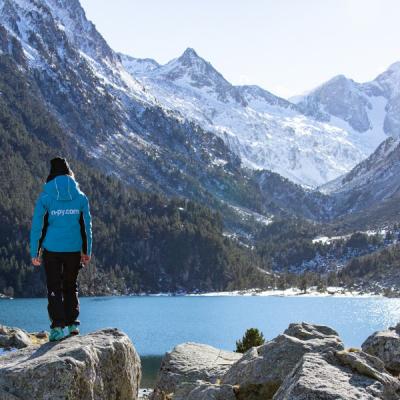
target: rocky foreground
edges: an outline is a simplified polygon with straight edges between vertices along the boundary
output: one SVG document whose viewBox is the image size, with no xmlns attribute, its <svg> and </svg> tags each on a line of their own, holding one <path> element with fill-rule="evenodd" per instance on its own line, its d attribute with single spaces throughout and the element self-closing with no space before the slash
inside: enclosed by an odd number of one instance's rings
<svg viewBox="0 0 400 400">
<path fill-rule="evenodd" d="M 0 358 L 0 400 L 113 400 L 132 400 L 137 399 L 141 373 L 140 359 L 130 339 L 123 333 L 116 329 L 105 329 L 83 336 L 75 336 L 57 343 L 36 344 L 29 341 L 29 336 L 23 331 L 16 329 L 11 332 L 3 327 L 0 334 L 0 339 L 8 337 L 13 347 L 16 343 L 19 348 L 4 353 Z M 14 341 L 15 336 L 24 337 L 23 341 Z"/>
<path fill-rule="evenodd" d="M 239 358 L 237 354 L 218 350 L 208 346 L 191 343 L 180 345 L 165 356 L 162 363 L 152 400 L 278 400 L 370 400 L 375 399 L 400 400 L 400 325 L 387 331 L 375 333 L 366 340 L 361 349 L 345 349 L 342 341 L 336 332 L 329 327 L 301 323 L 291 325 L 280 335 L 261 346 L 252 348 Z"/>
<path fill-rule="evenodd" d="M 356 400 L 400 400 L 400 324 L 385 331 L 373 333 L 363 344 L 361 349 L 346 349 L 336 331 L 328 327 L 303 323 L 290 324 L 282 334 L 258 347 L 254 347 L 243 354 L 220 350 L 204 344 L 190 343 L 181 344 L 165 355 L 161 365 L 155 389 L 151 396 L 152 400 Z M 116 329 L 105 329 L 83 336 L 70 338 L 58 343 L 41 343 L 47 339 L 43 333 L 29 334 L 19 329 L 0 326 L 0 348 L 6 350 L 0 357 L 0 400 L 62 400 L 137 400 L 141 375 L 140 360 L 132 343 L 126 335 Z"/>
</svg>

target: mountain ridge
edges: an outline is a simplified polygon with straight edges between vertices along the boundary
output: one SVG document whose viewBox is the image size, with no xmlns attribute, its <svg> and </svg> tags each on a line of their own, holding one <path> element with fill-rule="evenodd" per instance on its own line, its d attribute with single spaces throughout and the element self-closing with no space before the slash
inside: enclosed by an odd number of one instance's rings
<svg viewBox="0 0 400 400">
<path fill-rule="evenodd" d="M 149 93 L 145 84 L 134 77 L 129 77 L 124 68 L 124 56 L 113 52 L 85 15 L 77 0 L 70 2 L 63 0 L 1 0 L 0 12 L 5 22 L 0 38 L 3 52 L 11 54 L 37 84 L 45 102 L 66 130 L 72 147 L 79 145 L 85 147 L 91 163 L 137 187 L 146 190 L 157 190 L 169 195 L 187 196 L 194 199 L 206 200 L 207 204 L 215 206 L 221 199 L 233 206 L 270 216 L 272 211 L 279 213 L 288 211 L 305 218 L 326 219 L 335 217 L 335 212 L 328 213 L 335 206 L 325 196 L 302 189 L 280 177 L 256 168 L 248 170 L 242 168 L 242 159 L 235 150 L 244 143 L 222 127 L 218 133 L 202 128 L 178 110 L 162 106 L 159 96 Z M 162 66 L 152 59 L 145 60 L 144 74 L 161 74 L 163 79 L 175 83 L 181 80 L 199 101 L 206 99 L 213 100 L 209 110 L 199 110 L 200 114 L 226 112 L 228 116 L 241 113 L 243 107 L 252 114 L 267 118 L 271 133 L 267 133 L 268 139 L 275 140 L 283 125 L 287 135 L 272 155 L 278 164 L 282 159 L 277 156 L 289 139 L 295 147 L 303 146 L 314 158 L 308 169 L 314 167 L 318 171 L 319 165 L 330 160 L 326 154 L 317 154 L 321 147 L 330 148 L 332 136 L 341 131 L 333 130 L 318 143 L 313 135 L 319 130 L 307 133 L 308 123 L 299 113 L 297 106 L 257 86 L 233 86 L 210 63 L 204 60 L 193 49 L 187 48 L 181 56 Z M 340 137 L 331 161 L 338 162 L 341 154 L 345 157 L 354 157 L 344 138 Z M 260 137 L 255 134 L 245 138 L 248 153 L 260 151 L 261 146 L 257 141 Z M 387 72 L 380 75 L 380 82 L 392 82 L 391 74 L 397 74 L 398 68 L 395 63 Z M 356 83 L 338 75 L 331 83 L 340 82 L 352 88 Z M 234 111 L 212 109 L 217 104 L 226 103 Z M 294 150 L 287 161 L 295 166 L 299 161 Z M 291 123 L 304 124 L 307 129 L 299 133 Z M 296 198 L 305 200 L 305 206 L 293 206 Z M 212 114 L 206 124 L 213 125 Z M 37 63 L 47 68 L 38 70 Z M 278 190 L 271 190 L 271 181 L 274 186 Z M 194 83 L 197 91 L 191 91 Z M 251 197 L 249 189 L 255 191 Z M 189 72 L 191 81 L 186 79 Z M 98 113 L 99 108 L 106 112 Z"/>
<path fill-rule="evenodd" d="M 306 117 L 297 106 L 257 86 L 236 86 L 231 84 L 207 61 L 202 58 L 192 49 L 188 48 L 181 56 L 172 60 L 165 64 L 149 69 L 136 68 L 137 63 L 127 62 L 127 58 L 122 55 L 122 61 L 128 71 L 145 86 L 148 91 L 166 108 L 179 112 L 185 118 L 196 122 L 205 129 L 213 132 L 223 139 L 229 148 L 241 158 L 244 166 L 255 170 L 266 169 L 274 171 L 295 182 L 308 186 L 318 186 L 346 172 L 366 155 L 348 140 L 346 131 L 340 128 L 322 123 Z"/>
<path fill-rule="evenodd" d="M 242 193 L 249 181 L 241 167 L 239 158 L 228 149 L 220 138 L 202 129 L 191 121 L 183 121 L 181 116 L 161 107 L 155 98 L 145 90 L 142 84 L 130 76 L 123 67 L 119 57 L 107 44 L 91 22 L 86 20 L 84 11 L 77 0 L 70 2 L 62 0 L 0 0 L 0 11 L 3 24 L 0 24 L 0 42 L 2 53 L 11 55 L 28 78 L 38 86 L 42 99 L 63 127 L 71 146 L 83 148 L 90 163 L 108 174 L 112 174 L 141 190 L 161 192 L 169 196 L 180 196 L 202 201 L 214 207 L 222 207 L 219 198 L 249 207 L 258 208 L 248 194 Z"/>
<path fill-rule="evenodd" d="M 148 91 L 145 84 L 133 77 L 129 78 L 123 66 L 124 56 L 113 52 L 85 15 L 77 0 L 71 3 L 63 0 L 1 0 L 0 11 L 6 22 L 1 41 L 3 51 L 12 55 L 38 85 L 44 100 L 57 118 L 69 133 L 71 146 L 83 145 L 92 163 L 139 189 L 160 191 L 168 195 L 176 195 L 204 201 L 211 206 L 224 209 L 228 215 L 238 207 L 270 217 L 272 213 L 284 214 L 288 211 L 297 216 L 320 220 L 331 219 L 338 215 L 334 202 L 323 195 L 304 190 L 276 175 L 258 169 L 248 170 L 242 168 L 242 160 L 235 149 L 242 146 L 240 140 L 224 129 L 216 134 L 200 127 L 183 113 L 160 104 L 158 97 Z M 331 146 L 330 136 L 342 131 L 334 130 L 326 136 L 321 135 L 319 144 L 313 136 L 318 131 L 299 133 L 291 124 L 308 124 L 298 112 L 297 106 L 257 86 L 233 86 L 208 62 L 189 47 L 182 55 L 163 66 L 150 59 L 145 60 L 144 74 L 159 74 L 153 71 L 161 69 L 163 80 L 177 81 L 187 76 L 189 65 L 197 90 L 193 93 L 191 84 L 187 89 L 201 102 L 211 89 L 211 109 L 199 112 L 220 112 L 213 109 L 213 105 L 228 102 L 234 113 L 227 116 L 241 113 L 243 105 L 254 114 L 267 116 L 269 129 L 278 129 L 266 134 L 275 140 L 283 125 L 287 135 L 271 155 L 276 156 L 275 163 L 281 161 L 278 155 L 289 139 L 296 147 L 303 146 L 314 158 L 314 163 L 306 166 L 317 169 L 330 158 L 325 154 L 318 154 L 319 148 Z M 342 156 L 354 156 L 341 137 L 331 158 L 333 162 Z M 260 150 L 256 134 L 246 138 L 249 152 Z M 287 161 L 296 167 L 298 153 L 293 152 Z M 37 70 L 37 61 L 46 66 L 45 70 Z M 334 81 L 346 81 L 346 77 L 336 77 Z M 221 199 L 229 204 L 230 211 L 221 203 Z M 40 10 L 45 13 L 45 21 L 41 20 Z M 36 54 L 36 59 L 29 58 L 28 54 Z M 212 114 L 207 124 L 213 125 Z M 306 142 L 299 144 L 298 135 Z M 392 74 L 398 69 L 394 64 Z M 88 33 L 90 38 L 81 39 Z M 205 72 L 208 79 L 202 80 Z M 109 77 L 102 76 L 106 71 Z M 106 112 L 98 113 L 99 108 Z"/>
</svg>

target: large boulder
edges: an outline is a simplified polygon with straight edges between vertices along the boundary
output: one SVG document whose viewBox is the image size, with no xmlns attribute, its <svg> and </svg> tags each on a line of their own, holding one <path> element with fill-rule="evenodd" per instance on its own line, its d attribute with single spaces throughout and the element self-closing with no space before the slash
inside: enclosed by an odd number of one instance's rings
<svg viewBox="0 0 400 400">
<path fill-rule="evenodd" d="M 281 335 L 263 345 L 251 349 L 229 369 L 222 379 L 222 383 L 232 385 L 238 385 L 239 389 L 237 395 L 238 399 L 271 399 L 282 383 L 287 376 L 303 356 L 304 354 L 320 352 L 330 349 L 343 350 L 343 344 L 336 331 L 326 326 L 308 324 L 303 322 L 291 324 Z"/>
<path fill-rule="evenodd" d="M 141 373 L 140 360 L 129 338 L 117 329 L 105 329 L 83 336 L 77 336 L 55 343 L 47 343 L 41 346 L 37 345 L 28 346 L 20 350 L 7 353 L 0 357 L 0 398 L 12 400 L 44 399 L 59 400 L 132 400 L 137 399 Z"/>
<path fill-rule="evenodd" d="M 367 353 L 380 358 L 384 362 L 386 369 L 395 374 L 400 374 L 400 323 L 395 327 L 389 328 L 388 330 L 376 332 L 367 338 L 362 345 L 362 350 Z"/>
<path fill-rule="evenodd" d="M 400 400 L 400 382 L 385 370 L 383 362 L 377 358 L 360 351 L 353 352 L 329 350 L 323 353 L 306 353 L 285 380 L 273 398 L 273 400 L 373 400 L 381 399 L 386 400 Z"/>
<path fill-rule="evenodd" d="M 181 383 L 188 383 L 200 380 L 212 383 L 216 383 L 226 372 L 230 366 L 240 358 L 241 354 L 218 349 L 208 345 L 193 343 L 185 343 L 177 346 L 163 358 L 154 391 L 152 397 L 153 400 L 160 400 L 164 399 L 176 390 Z"/>
</svg>

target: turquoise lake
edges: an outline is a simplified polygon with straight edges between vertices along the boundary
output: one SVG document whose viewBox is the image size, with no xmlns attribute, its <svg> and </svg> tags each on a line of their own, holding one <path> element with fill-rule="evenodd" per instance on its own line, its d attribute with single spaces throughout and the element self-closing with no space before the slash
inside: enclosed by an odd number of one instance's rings
<svg viewBox="0 0 400 400">
<path fill-rule="evenodd" d="M 233 350 L 237 339 L 241 338 L 246 329 L 250 327 L 258 327 L 267 339 L 271 339 L 283 331 L 292 322 L 303 321 L 328 325 L 337 330 L 347 347 L 358 347 L 374 331 L 384 329 L 400 321 L 400 299 L 344 297 L 313 297 L 237 296 L 191 297 L 180 296 L 170 297 L 147 297 L 109 297 L 81 298 L 81 332 L 85 333 L 105 327 L 118 327 L 129 335 L 144 362 L 144 376 L 149 378 L 149 384 L 154 380 L 154 376 L 159 364 L 159 356 L 171 349 L 177 344 L 188 341 L 192 341 L 209 344 L 227 350 Z M 13 300 L 0 300 L 0 323 L 23 328 L 29 331 L 48 330 L 47 299 L 15 299 Z"/>
</svg>

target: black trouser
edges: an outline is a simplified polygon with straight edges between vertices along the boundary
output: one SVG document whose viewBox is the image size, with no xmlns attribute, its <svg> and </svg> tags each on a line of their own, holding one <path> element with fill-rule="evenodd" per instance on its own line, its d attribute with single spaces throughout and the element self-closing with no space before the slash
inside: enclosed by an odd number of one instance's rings
<svg viewBox="0 0 400 400">
<path fill-rule="evenodd" d="M 78 317 L 79 313 L 79 305 L 77 280 L 80 264 L 81 252 L 53 252 L 43 249 L 43 261 L 45 269 L 47 282 L 48 306 L 48 311 L 51 322 L 51 328 L 59 327 L 63 327 L 74 324 L 79 325 Z"/>
</svg>

